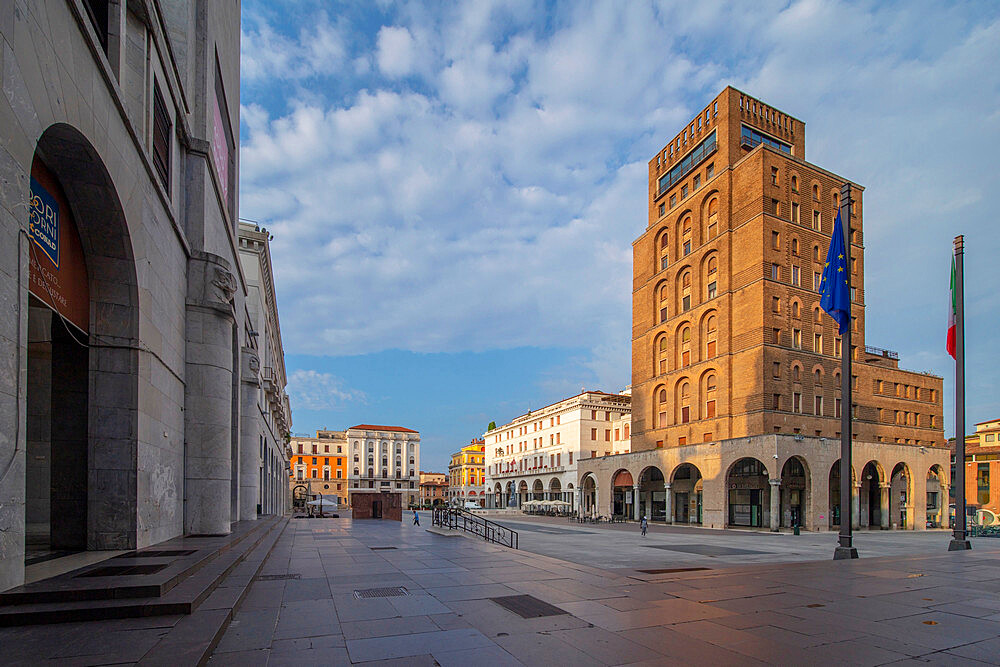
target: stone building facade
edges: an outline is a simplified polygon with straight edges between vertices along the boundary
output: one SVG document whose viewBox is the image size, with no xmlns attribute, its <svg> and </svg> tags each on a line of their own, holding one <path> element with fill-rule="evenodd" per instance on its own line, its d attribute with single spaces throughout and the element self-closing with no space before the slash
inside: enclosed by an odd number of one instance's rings
<svg viewBox="0 0 1000 667">
<path fill-rule="evenodd" d="M 630 450 L 630 397 L 627 392 L 616 394 L 586 390 L 579 394 L 520 416 L 484 434 L 487 501 L 487 508 L 520 507 L 523 502 L 530 500 L 562 500 L 577 509 L 578 467 L 582 459 L 620 454 Z"/>
<path fill-rule="evenodd" d="M 241 406 L 241 437 L 243 441 L 240 452 L 241 515 L 248 516 L 255 511 L 259 514 L 282 514 L 290 507 L 290 494 L 286 482 L 290 463 L 288 442 L 291 424 L 290 400 L 284 389 L 287 383 L 280 328 L 273 278 L 268 232 L 255 224 L 239 222 L 240 261 L 247 283 L 246 307 L 248 331 L 245 336 L 249 349 L 245 355 L 246 368 L 241 369 L 241 394 L 244 402 Z"/>
<path fill-rule="evenodd" d="M 418 431 L 400 426 L 361 424 L 347 429 L 346 436 L 350 448 L 348 497 L 357 491 L 367 492 L 376 491 L 399 491 L 404 508 L 419 503 L 419 490 L 420 436 Z"/>
<path fill-rule="evenodd" d="M 865 345 L 863 189 L 854 184 L 850 238 L 852 250 L 852 350 L 844 350 L 834 322 L 820 308 L 819 282 L 845 179 L 806 161 L 804 123 L 732 88 L 726 88 L 649 161 L 648 228 L 633 244 L 632 455 L 581 461 L 579 503 L 583 511 L 714 526 L 778 527 L 797 525 L 820 531 L 839 524 L 839 447 L 841 410 L 852 409 L 854 516 L 856 526 L 922 528 L 947 522 L 947 456 L 943 441 L 941 377 L 899 369 L 896 353 Z M 852 354 L 852 407 L 841 406 L 841 354 Z"/>
<path fill-rule="evenodd" d="M 339 506 L 348 506 L 348 447 L 346 431 L 317 430 L 315 437 L 292 436 L 290 439 L 291 459 L 289 482 L 293 491 L 299 489 L 298 498 L 312 500 L 321 492 L 327 498 L 336 496 Z"/>
<path fill-rule="evenodd" d="M 0 3 L 0 45 L 3 94 L 0 103 L 0 298 L 11 314 L 0 323 L 0 557 L 0 591 L 22 583 L 26 549 L 138 549 L 184 534 L 228 534 L 233 522 L 257 517 L 259 434 L 280 435 L 277 418 L 258 424 L 246 410 L 259 396 L 252 375 L 260 375 L 262 346 L 248 300 L 250 284 L 239 259 L 238 222 L 240 14 L 239 3 L 138 0 L 20 0 Z M 281 386 L 274 387 L 277 404 L 287 407 Z"/>
</svg>

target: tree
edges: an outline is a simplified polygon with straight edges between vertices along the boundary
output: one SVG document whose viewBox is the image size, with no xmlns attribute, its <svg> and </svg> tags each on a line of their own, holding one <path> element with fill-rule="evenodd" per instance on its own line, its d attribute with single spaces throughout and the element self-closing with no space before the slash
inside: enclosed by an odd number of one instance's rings
<svg viewBox="0 0 1000 667">
<path fill-rule="evenodd" d="M 495 421 L 491 421 L 488 426 L 488 432 L 496 429 L 496 425 Z"/>
</svg>

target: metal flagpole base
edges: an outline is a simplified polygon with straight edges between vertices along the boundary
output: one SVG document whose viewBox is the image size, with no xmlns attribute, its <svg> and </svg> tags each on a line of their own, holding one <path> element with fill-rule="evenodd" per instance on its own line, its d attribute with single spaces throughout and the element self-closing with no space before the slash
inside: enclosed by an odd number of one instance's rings
<svg viewBox="0 0 1000 667">
<path fill-rule="evenodd" d="M 858 553 L 855 547 L 850 547 L 838 546 L 835 550 L 833 560 L 852 559 L 858 559 Z"/>
<path fill-rule="evenodd" d="M 958 551 L 971 550 L 971 543 L 966 539 L 958 540 L 960 539 L 952 539 L 949 544 L 948 551 Z"/>
</svg>

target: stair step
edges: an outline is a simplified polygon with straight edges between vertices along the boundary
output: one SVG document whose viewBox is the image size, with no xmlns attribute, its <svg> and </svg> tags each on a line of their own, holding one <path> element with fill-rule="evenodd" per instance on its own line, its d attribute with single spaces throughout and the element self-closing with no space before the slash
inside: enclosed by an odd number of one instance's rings
<svg viewBox="0 0 1000 667">
<path fill-rule="evenodd" d="M 274 528 L 281 526 L 286 519 L 276 517 L 253 522 L 259 525 L 245 528 L 233 539 L 212 550 L 200 549 L 201 553 L 180 557 L 191 560 L 175 567 L 176 572 L 168 573 L 172 565 L 148 576 L 155 577 L 165 571 L 169 575 L 149 584 L 131 583 L 136 579 L 142 579 L 142 575 L 128 575 L 116 577 L 112 587 L 103 594 L 89 586 L 79 586 L 75 583 L 100 581 L 103 577 L 77 577 L 80 572 L 88 572 L 95 568 L 86 568 L 38 584 L 49 583 L 48 587 L 41 587 L 34 584 L 10 591 L 0 598 L 0 626 L 11 626 L 185 614 L 190 614 L 211 595 L 225 578 L 233 572 L 264 543 L 272 543 Z M 126 563 L 154 563 L 164 557 L 139 558 L 125 558 Z M 165 550 L 163 543 L 155 548 Z M 191 538 L 179 538 L 190 542 Z"/>
</svg>

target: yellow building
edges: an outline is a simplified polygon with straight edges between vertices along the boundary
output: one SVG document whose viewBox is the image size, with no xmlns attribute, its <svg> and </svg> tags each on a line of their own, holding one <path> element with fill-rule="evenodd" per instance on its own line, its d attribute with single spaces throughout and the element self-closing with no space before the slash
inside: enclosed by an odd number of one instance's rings
<svg viewBox="0 0 1000 667">
<path fill-rule="evenodd" d="M 469 444 L 451 456 L 451 462 L 449 466 L 449 484 L 448 495 L 451 503 L 460 505 L 466 502 L 472 501 L 483 507 L 485 498 L 485 441 L 481 439 L 473 439 Z"/>
</svg>

